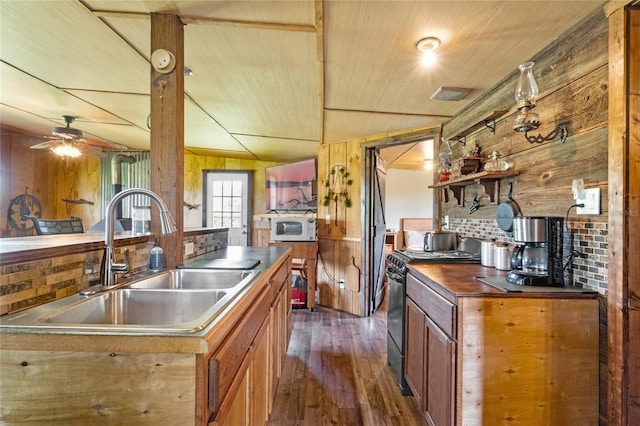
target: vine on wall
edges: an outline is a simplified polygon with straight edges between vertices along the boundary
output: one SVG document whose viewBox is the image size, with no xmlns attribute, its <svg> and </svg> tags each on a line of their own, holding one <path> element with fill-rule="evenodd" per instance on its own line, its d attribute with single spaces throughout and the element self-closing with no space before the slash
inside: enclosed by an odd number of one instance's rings
<svg viewBox="0 0 640 426">
<path fill-rule="evenodd" d="M 353 182 L 345 166 L 339 165 L 331 167 L 328 178 L 324 183 L 327 192 L 324 196 L 322 202 L 323 206 L 328 206 L 333 201 L 336 205 L 336 209 L 339 204 L 343 204 L 345 208 L 349 208 L 352 206 L 352 202 L 350 192 L 350 188 Z"/>
</svg>

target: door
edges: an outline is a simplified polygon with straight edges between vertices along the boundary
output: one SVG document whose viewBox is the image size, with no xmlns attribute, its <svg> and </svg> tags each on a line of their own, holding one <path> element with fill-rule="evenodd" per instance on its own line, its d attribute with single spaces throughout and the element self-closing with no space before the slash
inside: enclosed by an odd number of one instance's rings
<svg viewBox="0 0 640 426">
<path fill-rule="evenodd" d="M 371 268 L 372 272 L 372 287 L 371 313 L 375 312 L 382 302 L 384 294 L 385 262 L 385 244 L 386 232 L 385 209 L 385 190 L 386 164 L 377 151 L 374 151 L 372 167 L 375 172 L 372 176 L 373 181 L 371 187 L 372 194 L 370 198 L 372 205 L 370 210 L 372 213 L 371 236 L 373 241 L 372 254 L 371 258 L 372 262 Z"/>
<path fill-rule="evenodd" d="M 209 227 L 225 227 L 229 229 L 228 246 L 246 246 L 250 244 L 250 233 L 251 193 L 252 171 L 205 170 L 204 226 Z"/>
</svg>

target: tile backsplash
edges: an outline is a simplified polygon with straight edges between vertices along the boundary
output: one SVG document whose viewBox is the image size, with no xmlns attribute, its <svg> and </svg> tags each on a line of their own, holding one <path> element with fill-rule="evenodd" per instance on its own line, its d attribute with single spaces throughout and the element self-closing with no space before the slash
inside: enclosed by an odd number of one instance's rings
<svg viewBox="0 0 640 426">
<path fill-rule="evenodd" d="M 604 222 L 586 222 L 570 221 L 568 229 L 564 235 L 564 262 L 569 262 L 565 271 L 565 278 L 570 284 L 597 291 L 602 294 L 606 294 L 607 290 L 608 256 L 607 252 L 608 246 L 608 224 Z M 460 236 L 494 240 L 514 244 L 513 239 L 507 236 L 497 225 L 494 219 L 479 219 L 449 218 L 449 230 L 456 231 Z"/>
</svg>

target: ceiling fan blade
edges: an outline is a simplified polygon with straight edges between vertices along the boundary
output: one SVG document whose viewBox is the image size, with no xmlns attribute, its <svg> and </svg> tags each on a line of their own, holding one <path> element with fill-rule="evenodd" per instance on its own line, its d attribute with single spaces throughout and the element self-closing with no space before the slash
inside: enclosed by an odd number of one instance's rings
<svg viewBox="0 0 640 426">
<path fill-rule="evenodd" d="M 82 140 L 83 143 L 87 145 L 97 147 L 104 148 L 112 150 L 118 150 L 125 151 L 129 148 L 124 145 L 113 142 L 94 140 L 84 139 L 86 140 Z"/>
<path fill-rule="evenodd" d="M 47 149 L 55 146 L 61 143 L 63 143 L 63 141 L 59 139 L 55 139 L 57 140 L 51 140 L 47 141 L 34 145 L 29 148 L 33 149 Z"/>
<path fill-rule="evenodd" d="M 101 157 L 105 156 L 105 154 L 102 149 L 98 148 L 100 147 L 95 147 L 85 143 L 77 143 L 76 146 L 77 147 L 83 152 L 97 155 Z"/>
</svg>

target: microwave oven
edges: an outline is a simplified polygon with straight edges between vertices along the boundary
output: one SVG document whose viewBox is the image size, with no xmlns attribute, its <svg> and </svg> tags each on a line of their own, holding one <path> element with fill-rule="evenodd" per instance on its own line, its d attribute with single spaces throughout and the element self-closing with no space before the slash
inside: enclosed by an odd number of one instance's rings
<svg viewBox="0 0 640 426">
<path fill-rule="evenodd" d="M 280 241 L 314 241 L 317 239 L 316 232 L 316 218 L 299 216 L 301 217 L 284 217 L 270 218 L 270 240 L 275 242 Z"/>
</svg>

